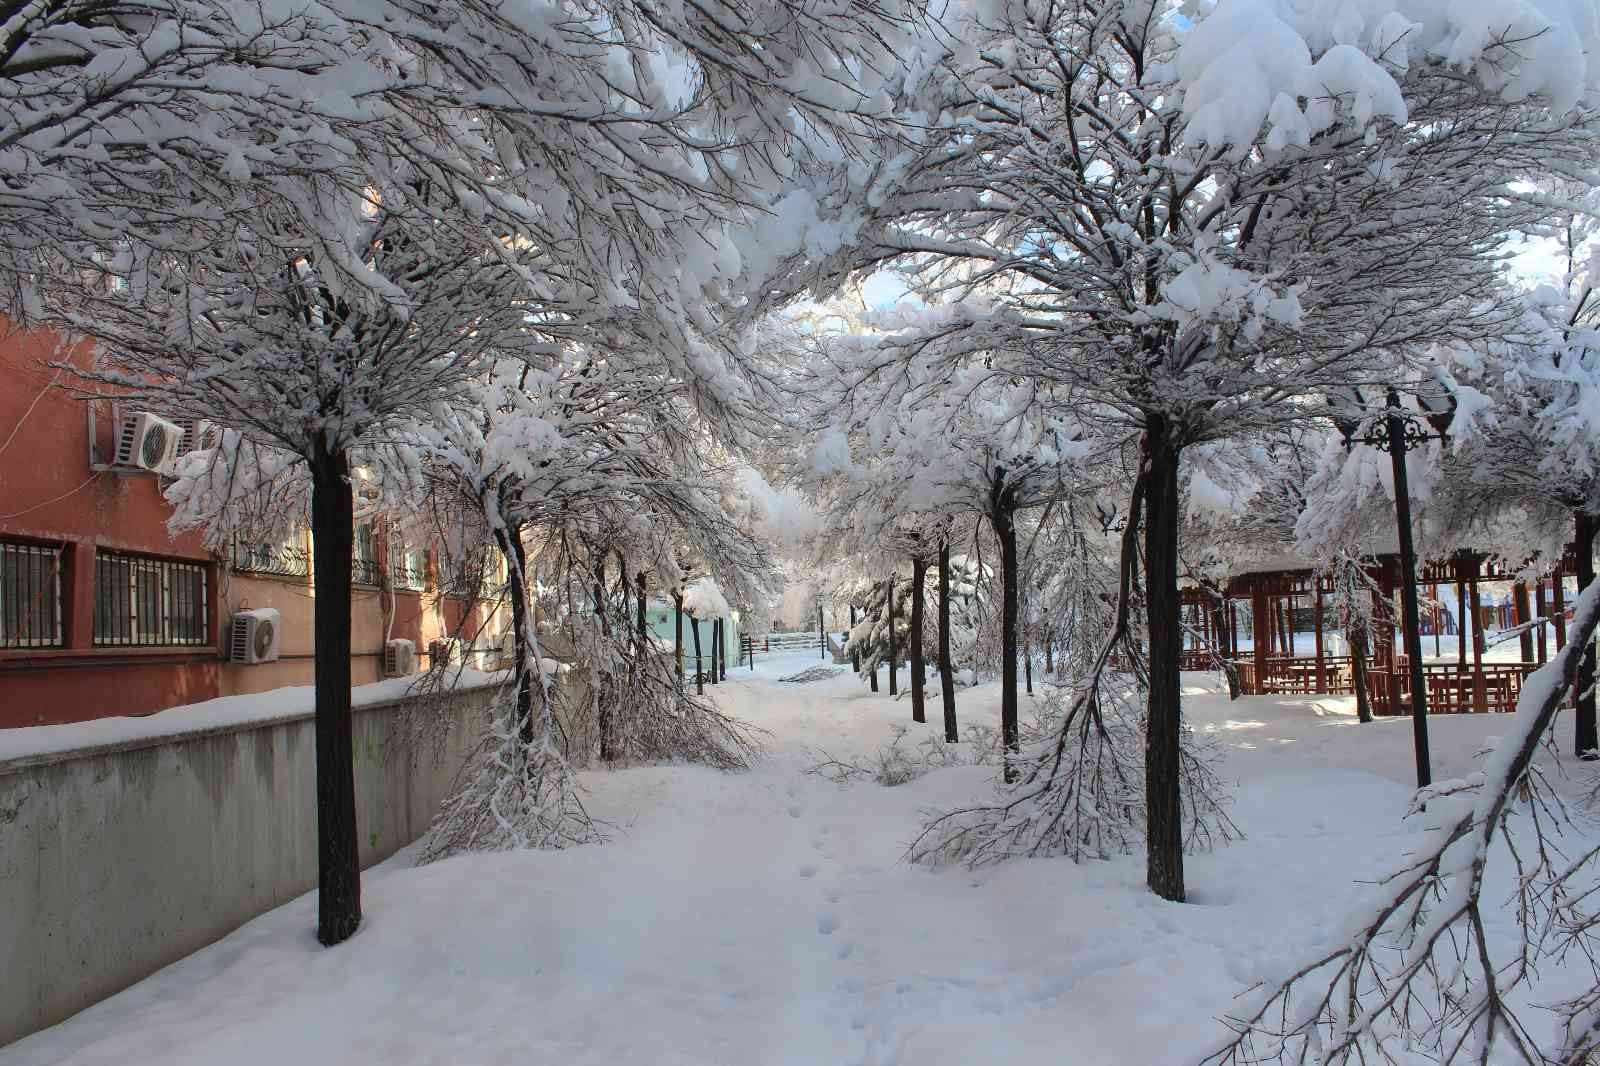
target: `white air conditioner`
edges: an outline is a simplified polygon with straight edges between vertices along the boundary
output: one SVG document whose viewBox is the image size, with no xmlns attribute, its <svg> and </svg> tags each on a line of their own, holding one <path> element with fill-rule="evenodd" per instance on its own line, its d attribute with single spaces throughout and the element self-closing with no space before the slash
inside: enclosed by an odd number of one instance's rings
<svg viewBox="0 0 1600 1066">
<path fill-rule="evenodd" d="M 384 677 L 400 677 L 409 675 L 415 672 L 415 644 L 407 639 L 392 639 L 385 642 L 384 661 Z"/>
<path fill-rule="evenodd" d="M 135 412 L 124 415 L 118 422 L 114 462 L 116 466 L 137 468 L 165 475 L 172 473 L 184 433 L 181 426 L 148 412 Z"/>
<path fill-rule="evenodd" d="M 182 454 L 215 446 L 217 434 L 216 426 L 209 421 L 198 418 L 187 418 L 178 421 L 183 434 L 178 451 Z"/>
<path fill-rule="evenodd" d="M 253 664 L 276 661 L 279 657 L 279 633 L 280 613 L 270 607 L 238 611 L 232 615 L 229 648 L 229 658 L 231 662 Z"/>
</svg>

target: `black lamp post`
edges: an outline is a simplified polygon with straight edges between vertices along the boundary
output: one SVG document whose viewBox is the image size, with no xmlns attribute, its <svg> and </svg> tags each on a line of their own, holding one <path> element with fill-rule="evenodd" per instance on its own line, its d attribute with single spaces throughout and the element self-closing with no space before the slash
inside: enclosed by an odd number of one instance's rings
<svg viewBox="0 0 1600 1066">
<path fill-rule="evenodd" d="M 1444 440 L 1456 406 L 1452 396 L 1443 410 L 1426 412 L 1427 427 L 1420 424 L 1401 406 L 1397 390 L 1391 386 L 1387 391 L 1383 430 L 1356 436 L 1357 422 L 1346 418 L 1335 419 L 1347 449 L 1357 442 L 1389 452 L 1392 466 L 1398 539 L 1400 550 L 1403 636 L 1409 668 L 1418 788 L 1431 784 L 1425 683 L 1423 671 L 1418 598 L 1415 583 L 1417 567 L 1412 533 L 1410 500 L 1405 455 L 1408 449 L 1431 440 Z M 1357 393 L 1357 406 L 1363 405 Z"/>
</svg>

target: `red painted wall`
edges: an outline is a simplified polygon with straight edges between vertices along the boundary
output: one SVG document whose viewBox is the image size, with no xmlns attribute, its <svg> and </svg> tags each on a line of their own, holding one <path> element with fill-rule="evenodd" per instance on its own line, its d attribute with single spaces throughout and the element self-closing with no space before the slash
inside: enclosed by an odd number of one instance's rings
<svg viewBox="0 0 1600 1066">
<path fill-rule="evenodd" d="M 88 386 L 69 371 L 53 369 L 49 362 L 65 360 L 86 368 L 91 355 L 88 344 L 70 345 L 53 333 L 20 331 L 0 317 L 0 536 L 65 545 L 62 585 L 64 649 L 0 649 L 0 728 L 81 720 L 111 714 L 142 714 L 218 694 L 218 616 L 214 565 L 210 582 L 208 640 L 206 646 L 173 648 L 93 647 L 93 563 L 96 547 L 209 563 L 209 556 L 195 534 L 174 538 L 167 533 L 168 508 L 155 475 L 93 471 L 89 459 L 88 402 L 80 395 Z M 113 423 L 110 400 L 94 401 L 100 461 L 111 458 Z"/>
</svg>

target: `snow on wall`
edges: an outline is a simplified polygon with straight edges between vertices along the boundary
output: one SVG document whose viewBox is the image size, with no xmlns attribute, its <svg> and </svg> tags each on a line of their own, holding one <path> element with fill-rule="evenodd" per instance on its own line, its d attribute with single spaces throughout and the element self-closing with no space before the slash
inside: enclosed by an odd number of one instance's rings
<svg viewBox="0 0 1600 1066">
<path fill-rule="evenodd" d="M 7 759 L 0 759 L 0 975 L 0 1046 L 60 1020 L 230 933 L 245 922 L 311 889 L 316 883 L 315 731 L 309 687 L 211 701 L 144 718 L 0 731 Z M 452 727 L 441 745 L 411 743 L 403 693 L 414 677 L 361 687 L 353 720 L 358 841 L 363 866 L 383 859 L 425 832 L 468 750 L 488 719 L 494 678 L 478 674 L 426 714 L 449 716 Z"/>
</svg>

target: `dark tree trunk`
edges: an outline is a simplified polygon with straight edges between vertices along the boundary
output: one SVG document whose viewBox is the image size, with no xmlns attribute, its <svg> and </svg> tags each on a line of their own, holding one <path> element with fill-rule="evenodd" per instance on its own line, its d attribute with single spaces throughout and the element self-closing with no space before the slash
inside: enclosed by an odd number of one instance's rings
<svg viewBox="0 0 1600 1066">
<path fill-rule="evenodd" d="M 1600 758 L 1600 737 L 1597 733 L 1596 702 L 1594 691 L 1596 672 L 1596 653 L 1594 641 L 1590 640 L 1584 648 L 1577 675 L 1576 690 L 1578 694 L 1575 719 L 1575 755 L 1586 760 Z M 1600 518 L 1578 512 L 1575 522 L 1575 549 L 1577 568 L 1577 578 L 1580 595 L 1595 578 L 1592 549 Z"/>
<path fill-rule="evenodd" d="M 691 624 L 696 662 L 696 686 L 697 694 L 704 695 L 704 672 L 702 666 L 702 649 L 698 617 L 691 616 Z"/>
<path fill-rule="evenodd" d="M 859 674 L 860 668 L 859 650 L 853 636 L 853 632 L 857 624 L 856 611 L 856 606 L 852 602 L 849 606 L 849 614 L 851 634 L 847 639 L 850 651 L 852 670 Z"/>
<path fill-rule="evenodd" d="M 1031 665 L 1033 651 L 1031 641 L 1031 631 L 1028 626 L 1023 625 L 1022 658 L 1024 673 L 1025 692 L 1031 697 L 1033 694 L 1032 673 Z"/>
<path fill-rule="evenodd" d="M 350 605 L 354 518 L 347 454 L 341 452 L 330 453 L 318 447 L 308 461 L 312 478 L 312 532 L 314 540 L 314 669 L 319 891 L 318 940 L 327 947 L 342 942 L 355 932 L 361 922 L 360 873 L 353 772 L 353 726 L 351 704 L 351 646 Z"/>
<path fill-rule="evenodd" d="M 1154 415 L 1147 430 L 1149 495 L 1145 521 L 1146 599 L 1148 613 L 1149 675 L 1148 721 L 1146 742 L 1147 884 L 1160 897 L 1181 903 L 1185 898 L 1180 785 L 1180 605 L 1177 585 L 1179 448 L 1172 442 L 1166 419 Z"/>
<path fill-rule="evenodd" d="M 528 662 L 529 646 L 528 604 L 526 594 L 526 557 L 520 534 L 520 527 L 515 525 L 511 528 L 498 530 L 495 534 L 498 547 L 508 561 L 508 594 L 511 600 L 512 628 L 514 639 L 513 663 L 517 686 L 515 714 L 518 732 L 525 744 L 532 744 L 535 736 L 533 717 L 533 685 L 538 675 Z"/>
<path fill-rule="evenodd" d="M 924 590 L 928 565 L 924 559 L 914 558 L 912 562 L 913 573 L 912 586 L 912 601 L 909 640 L 911 680 L 912 716 L 914 722 L 926 723 L 924 700 L 924 654 L 922 637 L 925 595 Z"/>
<path fill-rule="evenodd" d="M 611 732 L 611 710 L 608 700 L 601 698 L 597 708 L 597 723 L 599 755 L 600 761 L 608 761 L 613 758 Z M 603 557 L 596 561 L 594 594 L 596 611 L 603 633 L 609 638 L 612 633 L 605 600 L 605 565 Z"/>
<path fill-rule="evenodd" d="M 713 685 L 718 684 L 719 672 L 719 660 L 721 651 L 720 644 L 720 619 L 713 619 L 711 623 L 711 643 L 710 666 L 708 681 Z"/>
<path fill-rule="evenodd" d="M 949 555 L 948 540 L 941 542 L 939 558 L 939 607 L 938 634 L 941 689 L 945 738 L 950 743 L 959 742 L 954 690 L 953 665 L 951 661 Z"/>
<path fill-rule="evenodd" d="M 1237 666 L 1229 657 L 1230 639 L 1228 629 L 1228 613 L 1225 608 L 1225 597 L 1220 589 L 1207 585 L 1204 589 L 1211 602 L 1211 613 L 1213 632 L 1213 651 L 1221 664 L 1228 685 L 1230 700 L 1237 700 L 1240 695 L 1240 686 Z"/>
<path fill-rule="evenodd" d="M 726 618 L 719 618 L 716 623 L 718 628 L 718 642 L 719 650 L 718 661 L 719 679 L 725 681 L 727 676 L 727 665 L 726 661 L 728 644 Z"/>
<path fill-rule="evenodd" d="M 1019 600 L 1018 575 L 1019 567 L 1017 539 L 1014 521 L 1014 497 L 1006 482 L 1004 468 L 997 468 L 991 490 L 990 517 L 1000 544 L 1002 565 L 1002 689 L 1001 726 L 1004 764 L 1003 777 L 1007 783 L 1014 782 L 1019 774 L 1014 759 L 1020 753 L 1017 677 Z"/>
<path fill-rule="evenodd" d="M 1517 624 L 1525 627 L 1531 620 L 1530 602 L 1527 582 L 1518 581 L 1513 584 L 1514 605 Z M 1520 656 L 1523 662 L 1533 662 L 1535 657 L 1534 642 L 1534 634 L 1531 628 L 1523 628 L 1519 635 Z M 1437 624 L 1435 624 L 1436 642 L 1436 656 L 1437 654 Z"/>
<path fill-rule="evenodd" d="M 898 695 L 897 673 L 898 653 L 895 632 L 895 618 L 893 592 L 895 577 L 892 572 L 888 579 L 887 592 L 888 652 L 889 660 L 888 690 L 890 695 Z"/>
<path fill-rule="evenodd" d="M 675 674 L 679 695 L 683 693 L 683 684 L 682 673 L 684 654 L 682 593 L 675 590 L 672 594 L 674 606 L 674 652 Z"/>
<path fill-rule="evenodd" d="M 636 577 L 636 593 L 637 633 L 641 640 L 647 636 L 646 595 L 646 577 L 642 570 Z"/>
<path fill-rule="evenodd" d="M 819 595 L 818 604 L 819 648 L 821 661 L 826 662 L 828 655 L 824 611 L 824 607 Z"/>
<path fill-rule="evenodd" d="M 1359 625 L 1348 630 L 1347 637 L 1350 648 L 1352 663 L 1352 680 L 1355 693 L 1359 722 L 1368 723 L 1373 721 L 1367 663 L 1368 656 L 1366 628 Z"/>
</svg>

